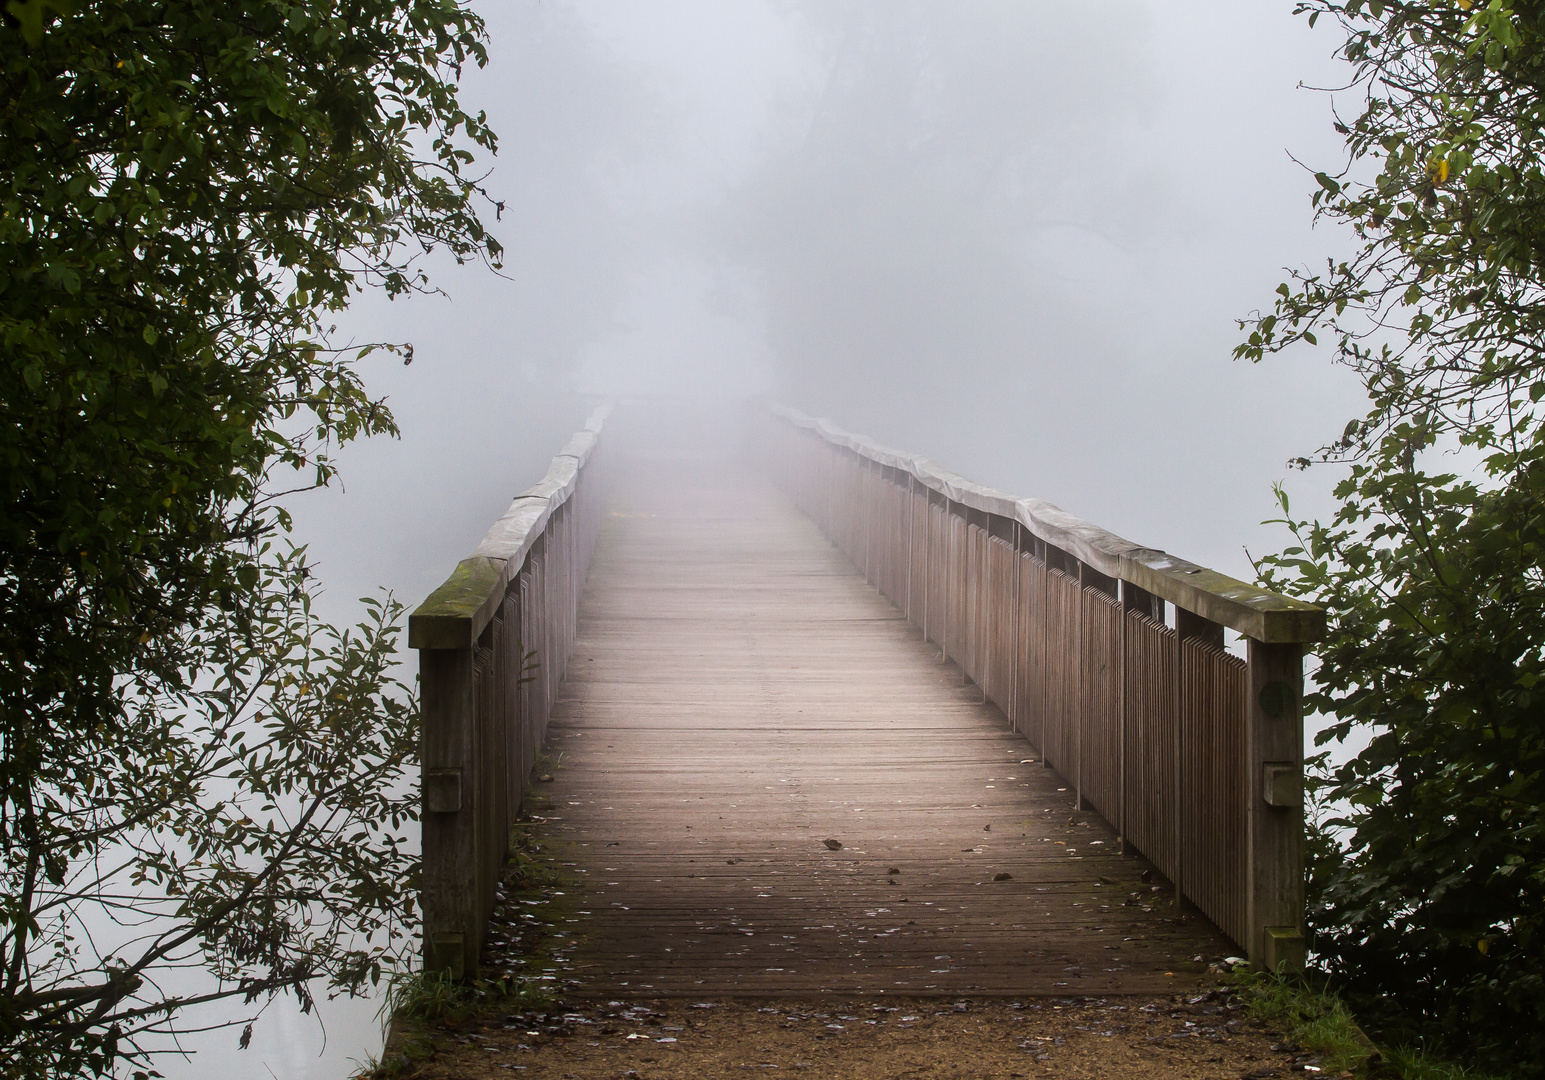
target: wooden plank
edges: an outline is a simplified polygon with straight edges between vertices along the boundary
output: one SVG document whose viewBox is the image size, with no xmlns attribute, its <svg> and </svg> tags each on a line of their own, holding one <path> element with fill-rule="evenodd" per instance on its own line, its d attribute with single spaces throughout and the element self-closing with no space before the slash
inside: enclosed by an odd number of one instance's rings
<svg viewBox="0 0 1545 1080">
<path fill-rule="evenodd" d="M 1207 961 L 1235 951 L 1204 919 L 1179 913 L 1166 883 L 1141 881 L 1150 864 L 1118 853 L 1116 833 L 1095 814 L 1073 810 L 1072 785 L 1034 760 L 1039 756 L 918 633 L 787 500 L 764 482 L 725 463 L 679 459 L 625 462 L 582 601 L 573 655 L 553 712 L 548 743 L 561 757 L 547 827 L 583 886 L 566 897 L 578 936 L 567 971 L 585 994 L 843 992 L 1153 993 L 1195 983 Z"/>
</svg>

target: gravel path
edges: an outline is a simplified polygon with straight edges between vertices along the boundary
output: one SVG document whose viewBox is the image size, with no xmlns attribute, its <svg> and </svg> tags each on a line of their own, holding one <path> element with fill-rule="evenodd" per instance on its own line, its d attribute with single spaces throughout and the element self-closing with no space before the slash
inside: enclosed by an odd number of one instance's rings
<svg viewBox="0 0 1545 1080">
<path fill-rule="evenodd" d="M 1024 1000 L 938 999 L 839 996 L 768 1000 L 575 1002 L 549 1013 L 504 1014 L 434 1029 L 434 1055 L 401 1075 L 430 1080 L 525 1077 L 558 1080 L 691 1080 L 759 1074 L 864 1080 L 901 1077 L 1039 1078 L 1232 1080 L 1321 1075 L 1313 1058 L 1249 1021 L 1224 993 L 1216 991 L 1187 997 Z"/>
</svg>

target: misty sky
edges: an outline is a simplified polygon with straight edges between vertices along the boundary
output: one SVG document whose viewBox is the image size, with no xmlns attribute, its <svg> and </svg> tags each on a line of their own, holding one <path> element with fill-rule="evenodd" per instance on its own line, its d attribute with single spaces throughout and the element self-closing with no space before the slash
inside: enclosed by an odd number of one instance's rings
<svg viewBox="0 0 1545 1080">
<path fill-rule="evenodd" d="M 491 65 L 466 81 L 467 103 L 486 109 L 502 143 L 487 187 L 507 208 L 494 229 L 509 251 L 503 279 L 478 268 L 441 267 L 435 279 L 450 295 L 392 303 L 366 296 L 342 322 L 340 339 L 412 341 L 416 361 L 367 360 L 368 383 L 392 399 L 404 438 L 356 446 L 342 455 L 344 488 L 297 503 L 297 532 L 320 562 L 331 616 L 348 618 L 347 600 L 385 585 L 415 604 L 467 554 L 514 493 L 536 480 L 596 394 L 740 397 L 761 392 L 1014 493 L 1045 498 L 1133 540 L 1248 578 L 1243 544 L 1261 551 L 1282 537 L 1261 525 L 1288 458 L 1312 451 L 1363 409 L 1354 379 L 1311 350 L 1254 367 L 1231 361 L 1237 318 L 1268 302 L 1287 265 L 1323 264 L 1347 239 L 1310 228 L 1311 176 L 1288 155 L 1322 168 L 1340 160 L 1328 99 L 1297 84 L 1335 85 L 1334 28 L 1306 29 L 1290 2 L 1127 0 L 1060 5 L 1038 0 L 504 0 L 474 4 L 489 22 Z M 324 1060 L 312 1022 L 274 1010 L 236 1066 L 242 1075 L 334 1076 L 375 1039 L 370 1008 L 334 1011 Z M 1291 476 L 1298 508 L 1326 507 L 1329 475 Z"/>
<path fill-rule="evenodd" d="M 345 321 L 345 336 L 413 341 L 415 364 L 370 360 L 369 383 L 392 397 L 405 437 L 355 448 L 344 456 L 345 490 L 300 505 L 301 526 L 335 595 L 351 597 L 385 583 L 413 602 L 435 585 L 583 417 L 585 393 L 739 395 L 761 392 L 1018 494 L 1045 498 L 1131 539 L 1245 576 L 1243 545 L 1270 545 L 1271 482 L 1288 476 L 1303 506 L 1323 505 L 1329 477 L 1289 477 L 1284 461 L 1319 446 L 1361 409 L 1354 380 L 1312 350 L 1252 367 L 1231 361 L 1236 319 L 1269 300 L 1285 265 L 1318 264 L 1346 241 L 1309 225 L 1311 178 L 1288 154 L 1321 168 L 1339 160 L 1328 97 L 1297 85 L 1335 83 L 1332 31 L 1310 31 L 1282 4 L 961 2 L 746 0 L 525 0 L 483 6 L 492 39 L 490 67 L 467 81 L 468 102 L 487 109 L 502 142 L 488 187 L 507 207 L 495 230 L 510 251 L 503 280 L 477 268 L 441 267 L 435 278 L 451 299 L 361 300 Z"/>
</svg>

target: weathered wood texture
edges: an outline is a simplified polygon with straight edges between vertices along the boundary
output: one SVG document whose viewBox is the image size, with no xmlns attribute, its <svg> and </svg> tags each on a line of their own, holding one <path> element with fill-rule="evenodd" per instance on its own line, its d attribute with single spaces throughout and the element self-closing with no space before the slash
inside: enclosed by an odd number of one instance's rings
<svg viewBox="0 0 1545 1080">
<path fill-rule="evenodd" d="M 578 600 L 599 527 L 604 496 L 600 488 L 598 444 L 605 406 L 554 460 L 545 480 L 517 497 L 470 558 L 410 616 L 409 643 L 420 652 L 422 718 L 421 781 L 423 795 L 421 904 L 426 968 L 462 976 L 475 974 L 497 883 L 508 854 L 509 828 L 522 807 L 524 788 L 545 735 L 548 716 L 572 649 Z"/>
<path fill-rule="evenodd" d="M 870 580 L 1033 741 L 1045 761 L 1070 779 L 1078 806 L 1097 810 L 1256 962 L 1300 964 L 1303 947 L 1301 642 L 1318 636 L 1324 612 L 1116 537 L 1045 503 L 1006 495 L 788 410 L 773 410 L 760 430 L 761 459 L 780 485 Z M 1224 624 L 1250 638 L 1248 663 L 1224 651 Z M 1165 599 L 1176 605 L 1174 627 L 1164 626 Z M 922 582 L 922 611 L 911 596 Z"/>
<path fill-rule="evenodd" d="M 964 521 L 968 513 L 976 513 L 976 522 L 995 521 L 994 535 L 1009 536 L 1008 527 L 1019 524 L 1039 548 L 1050 548 L 1054 567 L 1077 575 L 1079 568 L 1130 584 L 1145 596 L 1156 597 L 1264 643 L 1302 643 L 1323 637 L 1326 613 L 1315 605 L 1267 591 L 1159 550 L 1138 545 L 1040 500 L 1019 497 L 975 483 L 927 459 L 893 450 L 791 409 L 776 407 L 760 417 L 765 450 L 777 454 L 772 463 L 781 483 L 789 479 L 788 469 L 797 463 L 804 469 L 799 502 L 866 574 L 870 572 L 859 542 L 881 544 L 878 524 L 859 518 L 838 520 L 841 512 L 867 503 L 861 473 L 883 479 L 949 508 Z M 809 461 L 808 449 L 818 444 L 831 461 Z M 849 455 L 848 467 L 833 468 L 843 450 Z M 807 436 L 803 442 L 789 440 L 791 428 Z"/>
<path fill-rule="evenodd" d="M 1180 914 L 1169 892 L 1141 880 L 1148 861 L 1119 853 L 1116 833 L 1096 814 L 1075 810 L 1071 781 L 1040 765 L 1025 738 L 919 635 L 789 501 L 758 476 L 721 461 L 612 462 L 621 471 L 581 606 L 576 651 L 549 724 L 550 746 L 561 754 L 544 831 L 583 885 L 565 888 L 573 951 L 547 977 L 573 980 L 575 993 L 613 995 L 842 992 L 1067 994 L 1166 991 L 1193 984 L 1210 961 L 1233 948 L 1205 919 Z M 913 567 L 916 618 L 926 589 L 902 543 L 869 546 L 870 567 L 903 590 Z M 911 513 L 910 503 L 879 488 L 897 514 Z M 1000 554 L 997 571 L 1006 576 L 1015 564 Z"/>
</svg>

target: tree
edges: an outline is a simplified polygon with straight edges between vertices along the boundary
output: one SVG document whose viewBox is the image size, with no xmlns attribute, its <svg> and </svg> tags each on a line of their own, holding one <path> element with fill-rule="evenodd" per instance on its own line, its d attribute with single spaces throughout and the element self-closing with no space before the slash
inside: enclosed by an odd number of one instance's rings
<svg viewBox="0 0 1545 1080">
<path fill-rule="evenodd" d="M 1545 189 L 1545 5 L 1529 0 L 1398 2 L 1303 0 L 1296 10 L 1340 25 L 1360 112 L 1350 124 L 1336 121 L 1349 153 L 1342 171 L 1317 173 L 1316 215 L 1351 229 L 1356 255 L 1280 285 L 1274 309 L 1240 324 L 1250 333 L 1235 355 L 1253 360 L 1326 333 L 1369 391 L 1370 409 L 1315 458 L 1346 467 L 1331 521 L 1297 522 L 1281 502 L 1298 542 L 1260 565 L 1268 585 L 1325 603 L 1332 617 L 1309 704 L 1330 721 L 1319 742 L 1367 737 L 1367 748 L 1325 773 L 1320 796 L 1327 808 L 1310 880 L 1319 960 L 1394 1038 L 1427 1038 L 1502 1072 L 1545 1076 L 1545 651 Z"/>
<path fill-rule="evenodd" d="M 416 813 L 398 781 L 416 749 L 412 695 L 391 677 L 397 607 L 377 602 L 352 632 L 321 626 L 310 614 L 304 550 L 288 547 L 282 489 L 326 484 L 335 471 L 329 450 L 354 437 L 396 431 L 388 408 L 367 394 L 355 364 L 370 350 L 330 350 L 322 321 L 363 287 L 395 294 L 428 287 L 414 259 L 441 246 L 460 260 L 499 257 L 477 214 L 472 150 L 496 148 L 482 115 L 463 111 L 456 88 L 465 63 L 485 64 L 482 21 L 455 0 L 10 0 L 0 38 L 0 378 L 0 454 L 5 486 L 0 531 L 0 1055 L 0 1076 L 106 1073 L 122 1058 L 145 1068 L 144 1034 L 166 1029 L 195 1000 L 237 995 L 250 1003 L 288 989 L 309 1004 L 314 979 L 351 993 L 382 974 L 411 919 L 411 865 L 396 830 Z M 158 987 L 168 969 L 201 964 L 214 981 L 191 998 Z"/>
</svg>

